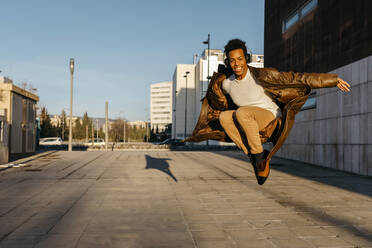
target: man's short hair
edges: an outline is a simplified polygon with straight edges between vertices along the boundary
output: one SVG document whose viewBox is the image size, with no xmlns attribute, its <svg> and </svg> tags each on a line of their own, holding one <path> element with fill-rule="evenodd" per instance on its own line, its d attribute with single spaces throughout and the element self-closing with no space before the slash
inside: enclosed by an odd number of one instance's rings
<svg viewBox="0 0 372 248">
<path fill-rule="evenodd" d="M 228 56 L 230 51 L 238 49 L 242 49 L 245 55 L 247 55 L 247 48 L 244 41 L 243 41 L 239 39 L 231 39 L 233 40 L 229 40 L 227 44 L 225 46 L 225 52 L 227 58 Z"/>
</svg>

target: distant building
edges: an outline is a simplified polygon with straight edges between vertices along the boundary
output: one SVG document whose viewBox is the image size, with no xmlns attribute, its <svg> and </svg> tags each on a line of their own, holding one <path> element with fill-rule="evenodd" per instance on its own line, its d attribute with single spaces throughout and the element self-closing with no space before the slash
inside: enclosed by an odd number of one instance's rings
<svg viewBox="0 0 372 248">
<path fill-rule="evenodd" d="M 195 107 L 196 106 L 195 89 L 195 65 L 191 64 L 177 64 L 173 76 L 173 91 L 172 93 L 174 97 L 172 97 L 174 109 L 172 121 L 172 138 L 183 139 L 191 134 L 195 125 L 195 120 L 197 119 L 197 115 Z"/>
<path fill-rule="evenodd" d="M 173 100 L 172 99 L 173 96 L 172 91 L 172 82 L 161 82 L 159 83 L 151 84 L 150 93 L 150 115 L 151 129 L 157 130 L 161 132 L 165 130 L 168 124 L 172 123 L 172 104 Z"/>
<path fill-rule="evenodd" d="M 142 128 L 146 128 L 146 124 L 147 122 L 139 120 L 135 121 L 130 121 L 126 122 L 128 126 Z"/>
<path fill-rule="evenodd" d="M 337 74 L 351 85 L 351 93 L 344 93 L 335 88 L 315 90 L 300 113 L 296 117 L 296 122 L 286 142 L 278 152 L 279 156 L 364 175 L 372 175 L 372 121 L 372 14 L 372 6 L 371 1 L 287 0 L 265 0 L 265 67 L 274 67 L 283 71 L 318 72 L 329 72 Z"/>
<path fill-rule="evenodd" d="M 251 62 L 249 64 L 250 66 L 258 68 L 263 68 L 264 66 L 264 55 L 260 54 L 252 54 L 251 57 Z"/>
<path fill-rule="evenodd" d="M 209 76 L 208 73 L 208 49 L 205 49 L 202 54 L 199 60 L 195 66 L 196 73 L 195 77 L 196 91 L 196 96 L 199 101 L 204 97 L 208 88 L 208 84 L 209 82 L 207 76 L 212 77 L 214 72 L 217 72 L 219 64 L 224 64 L 224 62 L 225 56 L 223 51 L 219 49 L 210 49 L 209 56 L 210 54 L 209 61 Z M 201 104 L 198 104 L 196 112 L 197 111 L 199 114 Z"/>
<path fill-rule="evenodd" d="M 65 124 L 63 123 L 62 122 L 62 116 L 60 115 L 54 115 L 50 116 L 51 125 L 55 127 L 62 126 Z M 72 126 L 75 127 L 76 125 L 76 121 L 79 117 L 80 121 L 80 124 L 82 124 L 82 117 L 77 116 L 73 116 L 72 119 Z M 69 127 L 70 121 L 70 116 L 68 115 L 66 115 L 66 124 L 65 122 L 66 127 Z"/>
<path fill-rule="evenodd" d="M 9 157 L 18 157 L 27 155 L 35 152 L 36 148 L 36 104 L 39 100 L 39 97 L 32 93 L 14 85 L 10 79 L 4 77 L 0 77 L 0 106 L 1 126 L 0 140 L 2 135 L 3 139 L 2 144 L 0 149 L 4 151 L 7 142 L 8 151 Z M 5 123 L 9 130 L 5 130 Z"/>
</svg>

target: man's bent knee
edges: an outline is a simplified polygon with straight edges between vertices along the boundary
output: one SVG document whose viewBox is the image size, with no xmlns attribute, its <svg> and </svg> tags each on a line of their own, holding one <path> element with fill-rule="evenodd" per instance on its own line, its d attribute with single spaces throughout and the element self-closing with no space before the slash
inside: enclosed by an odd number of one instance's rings
<svg viewBox="0 0 372 248">
<path fill-rule="evenodd" d="M 240 108 L 236 110 L 236 116 L 237 120 L 242 120 L 244 119 L 253 120 L 255 119 L 255 115 L 247 109 L 241 108 Z"/>
</svg>

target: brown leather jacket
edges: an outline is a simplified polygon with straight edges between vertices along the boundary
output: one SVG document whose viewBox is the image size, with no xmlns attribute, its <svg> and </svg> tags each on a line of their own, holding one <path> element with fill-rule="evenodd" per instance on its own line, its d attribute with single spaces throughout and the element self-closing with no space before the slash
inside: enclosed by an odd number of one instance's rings
<svg viewBox="0 0 372 248">
<path fill-rule="evenodd" d="M 306 101 L 312 89 L 318 88 L 333 87 L 337 86 L 337 80 L 338 76 L 336 74 L 280 72 L 273 68 L 257 68 L 249 66 L 249 69 L 257 80 L 263 87 L 265 91 L 272 97 L 281 109 L 282 115 L 271 122 L 265 129 L 260 131 L 261 143 L 272 142 L 274 145 L 267 158 L 270 159 L 281 146 L 287 137 L 294 123 L 295 114 L 299 112 L 301 108 Z M 199 118 L 191 137 L 184 141 L 197 142 L 210 139 L 219 141 L 232 142 L 225 132 L 219 122 L 220 112 L 237 108 L 229 96 L 224 94 L 222 90 L 222 83 L 226 77 L 223 73 L 214 73 L 207 90 L 206 97 L 202 99 L 202 106 Z"/>
</svg>

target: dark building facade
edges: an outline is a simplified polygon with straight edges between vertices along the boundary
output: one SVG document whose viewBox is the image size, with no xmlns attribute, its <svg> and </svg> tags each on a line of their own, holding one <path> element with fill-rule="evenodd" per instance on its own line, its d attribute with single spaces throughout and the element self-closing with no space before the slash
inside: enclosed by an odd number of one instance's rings
<svg viewBox="0 0 372 248">
<path fill-rule="evenodd" d="M 315 0 L 311 1 L 297 0 L 265 0 L 265 40 L 264 44 L 265 56 L 265 67 L 275 67 L 281 70 L 287 71 L 328 72 L 344 65 L 349 64 L 372 54 L 372 0 Z M 289 24 L 287 28 L 285 24 Z"/>
<path fill-rule="evenodd" d="M 282 71 L 315 72 L 335 73 L 351 85 L 351 92 L 347 93 L 342 92 L 336 88 L 316 89 L 306 103 L 304 108 L 296 116 L 295 124 L 288 138 L 276 155 L 279 156 L 359 174 L 372 176 L 372 8 L 372 0 L 265 0 L 265 39 L 264 43 L 265 55 L 265 67 L 274 67 Z"/>
</svg>

